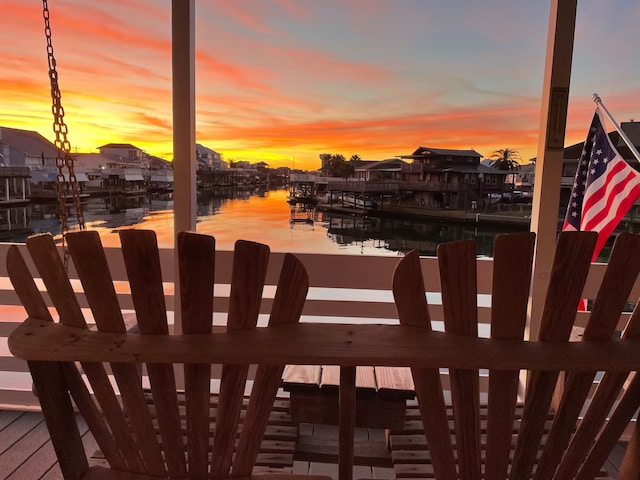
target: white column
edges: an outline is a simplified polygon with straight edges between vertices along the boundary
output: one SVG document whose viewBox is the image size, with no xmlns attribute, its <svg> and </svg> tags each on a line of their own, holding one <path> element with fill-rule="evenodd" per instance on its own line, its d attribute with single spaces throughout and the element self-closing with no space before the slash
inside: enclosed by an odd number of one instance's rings
<svg viewBox="0 0 640 480">
<path fill-rule="evenodd" d="M 544 299 L 548 287 L 558 228 L 559 204 L 567 110 L 574 39 L 577 0 L 551 0 L 547 48 L 538 143 L 534 190 L 534 199 L 531 222 L 531 230 L 537 234 L 537 241 L 534 264 L 529 324 L 529 338 L 537 338 L 544 305 Z"/>
<path fill-rule="evenodd" d="M 195 0 L 172 0 L 172 27 L 173 133 L 174 203 L 174 239 L 178 232 L 190 230 L 194 231 L 196 227 L 196 175 L 195 134 Z M 174 309 L 175 313 L 175 329 L 181 331 L 178 272 L 177 241 L 175 241 L 176 253 L 174 265 L 175 279 Z"/>
</svg>

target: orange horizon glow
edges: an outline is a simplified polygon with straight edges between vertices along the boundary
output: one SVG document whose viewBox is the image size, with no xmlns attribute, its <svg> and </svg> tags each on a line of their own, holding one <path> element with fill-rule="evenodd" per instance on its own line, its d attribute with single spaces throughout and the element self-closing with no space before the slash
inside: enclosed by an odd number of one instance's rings
<svg viewBox="0 0 640 480">
<path fill-rule="evenodd" d="M 321 153 L 356 154 L 366 160 L 381 160 L 411 153 L 419 146 L 477 150 L 484 158 L 505 147 L 519 151 L 523 164 L 537 155 L 548 6 L 513 7 L 500 0 L 491 0 L 487 5 L 466 7 L 463 17 L 454 6 L 402 5 L 386 0 L 333 4 L 332 14 L 310 2 L 250 0 L 243 2 L 198 2 L 196 33 L 196 141 L 222 154 L 224 160 L 247 161 L 312 170 L 319 168 Z M 170 4 L 141 0 L 119 0 L 103 5 L 71 0 L 61 0 L 50 4 L 54 49 L 58 62 L 63 103 L 73 152 L 92 152 L 105 143 L 131 143 L 153 155 L 172 160 Z M 0 125 L 36 131 L 52 141 L 53 136 L 42 14 L 37 3 L 2 0 L 3 17 L 12 19 L 0 31 L 2 49 Z M 602 37 L 593 38 L 593 27 L 601 20 L 602 6 L 588 5 L 579 11 L 570 102 L 565 145 L 583 141 L 594 110 L 591 94 L 597 90 L 620 123 L 640 112 L 640 90 L 633 80 L 638 72 L 620 70 L 638 68 L 615 61 L 615 69 L 599 65 L 610 59 L 602 54 L 612 48 Z M 616 0 L 617 10 L 629 13 L 615 28 L 624 31 L 629 46 L 635 32 L 624 28 L 640 15 L 640 7 Z M 440 42 L 437 34 L 448 39 L 445 24 L 454 17 L 467 27 L 457 42 Z M 501 32 L 484 28 L 488 10 L 493 24 L 502 14 L 515 23 Z M 384 38 L 374 33 L 392 21 L 406 28 Z M 414 31 L 424 25 L 434 37 L 430 42 Z M 532 23 L 526 32 L 516 27 L 524 19 Z M 599 52 L 598 66 L 591 63 Z"/>
</svg>

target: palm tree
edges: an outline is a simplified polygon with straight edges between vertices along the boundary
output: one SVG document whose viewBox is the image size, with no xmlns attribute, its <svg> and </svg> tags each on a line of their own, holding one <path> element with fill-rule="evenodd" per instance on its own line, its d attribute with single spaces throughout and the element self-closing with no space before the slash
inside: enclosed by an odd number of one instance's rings
<svg viewBox="0 0 640 480">
<path fill-rule="evenodd" d="M 517 171 L 520 169 L 520 165 L 519 161 L 521 158 L 520 154 L 516 149 L 506 148 L 495 151 L 490 157 L 494 159 L 491 163 L 490 166 L 503 171 Z M 510 187 L 511 191 L 511 200 L 513 203 L 513 191 L 515 187 L 516 175 L 511 173 L 511 183 Z"/>
<path fill-rule="evenodd" d="M 521 157 L 519 152 L 517 150 L 509 148 L 497 150 L 491 155 L 492 160 L 490 165 L 495 168 L 501 170 L 514 171 L 519 170 Z"/>
</svg>

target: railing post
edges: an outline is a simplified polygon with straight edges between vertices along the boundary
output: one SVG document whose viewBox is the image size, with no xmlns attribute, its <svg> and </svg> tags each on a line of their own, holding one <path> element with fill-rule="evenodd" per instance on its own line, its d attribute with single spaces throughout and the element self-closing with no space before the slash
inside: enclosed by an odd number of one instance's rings
<svg viewBox="0 0 640 480">
<path fill-rule="evenodd" d="M 175 249 L 174 276 L 175 288 L 174 299 L 175 329 L 181 333 L 180 302 L 180 293 L 176 237 L 179 231 L 195 231 L 196 225 L 196 171 L 195 128 L 195 0 L 172 0 L 172 71 L 173 113 L 174 221 L 174 241 Z"/>
<path fill-rule="evenodd" d="M 577 0 L 551 0 L 546 59 L 542 97 L 534 192 L 534 199 L 530 229 L 538 235 L 535 253 L 529 316 L 528 338 L 537 338 L 554 255 L 558 224 L 559 202 L 569 90 L 574 38 Z"/>
</svg>

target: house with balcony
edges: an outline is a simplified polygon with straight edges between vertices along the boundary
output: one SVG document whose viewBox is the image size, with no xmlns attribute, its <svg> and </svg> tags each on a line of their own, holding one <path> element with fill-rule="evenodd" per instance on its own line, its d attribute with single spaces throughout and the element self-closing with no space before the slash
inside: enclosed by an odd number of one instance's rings
<svg viewBox="0 0 640 480">
<path fill-rule="evenodd" d="M 0 204 L 8 205 L 13 204 L 23 204 L 29 202 L 30 192 L 30 182 L 31 172 L 27 162 L 30 152 L 35 153 L 37 149 L 36 144 L 46 149 L 47 153 L 51 153 L 50 146 L 47 141 L 34 132 L 0 127 Z"/>
<path fill-rule="evenodd" d="M 399 156 L 400 159 L 411 161 L 403 167 L 402 176 L 409 184 L 404 186 L 413 192 L 414 199 L 418 204 L 434 208 L 445 208 L 464 209 L 471 208 L 474 203 L 480 207 L 509 191 L 509 185 L 505 180 L 509 173 L 480 163 L 482 155 L 474 150 L 461 150 L 426 147 L 420 146 L 412 154 Z"/>
<path fill-rule="evenodd" d="M 0 127 L 0 144 L 5 165 L 12 165 L 21 169 L 10 183 L 8 191 L 5 181 L 5 191 L 12 195 L 11 191 L 15 192 L 18 198 L 24 197 L 51 199 L 57 198 L 57 190 L 56 181 L 58 174 L 56 163 L 58 152 L 54 144 L 37 132 L 14 128 Z M 87 179 L 83 172 L 74 170 L 80 191 L 84 189 Z M 67 181 L 70 175 L 65 167 L 62 173 Z"/>
</svg>

